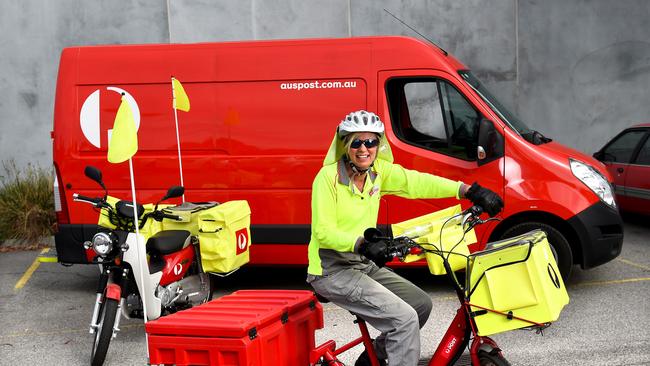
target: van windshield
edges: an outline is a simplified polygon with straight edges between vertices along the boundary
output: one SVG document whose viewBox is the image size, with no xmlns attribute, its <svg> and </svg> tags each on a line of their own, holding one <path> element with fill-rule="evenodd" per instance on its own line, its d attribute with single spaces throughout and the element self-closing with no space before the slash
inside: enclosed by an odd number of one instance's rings
<svg viewBox="0 0 650 366">
<path fill-rule="evenodd" d="M 523 137 L 526 138 L 526 136 L 531 135 L 535 132 L 530 129 L 515 115 L 499 102 L 497 98 L 483 85 L 479 79 L 468 70 L 463 70 L 458 73 L 470 86 L 489 106 L 509 127 L 518 133 Z"/>
</svg>

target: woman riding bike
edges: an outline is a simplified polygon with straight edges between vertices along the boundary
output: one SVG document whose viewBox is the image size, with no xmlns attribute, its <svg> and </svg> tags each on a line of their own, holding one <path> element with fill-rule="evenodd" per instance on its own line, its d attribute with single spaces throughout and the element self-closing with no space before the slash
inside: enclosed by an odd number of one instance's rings
<svg viewBox="0 0 650 366">
<path fill-rule="evenodd" d="M 460 182 L 404 168 L 394 163 L 390 147 L 384 136 L 384 125 L 376 114 L 361 110 L 349 114 L 341 121 L 323 164 L 313 183 L 311 237 L 308 250 L 309 263 L 307 280 L 317 293 L 335 304 L 356 314 L 381 332 L 375 341 L 375 348 L 381 365 L 389 364 L 411 366 L 417 365 L 420 352 L 419 330 L 425 323 L 431 311 L 432 301 L 424 291 L 384 266 L 388 259 L 385 254 L 386 242 L 368 243 L 363 238 L 364 229 L 376 226 L 381 196 L 391 194 L 407 198 L 466 198 L 483 207 L 490 216 L 496 215 L 503 208 L 503 202 L 497 194 L 475 183 L 470 186 Z M 364 351 L 354 365 L 370 365 L 368 354 Z"/>
</svg>

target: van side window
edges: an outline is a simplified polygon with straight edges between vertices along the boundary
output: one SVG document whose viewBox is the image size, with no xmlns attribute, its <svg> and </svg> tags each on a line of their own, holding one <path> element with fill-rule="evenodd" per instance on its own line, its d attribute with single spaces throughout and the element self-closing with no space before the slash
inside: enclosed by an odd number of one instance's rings
<svg viewBox="0 0 650 366">
<path fill-rule="evenodd" d="M 430 78 L 409 78 L 407 79 L 391 79 L 387 84 L 387 93 L 390 111 L 394 129 L 398 138 L 410 144 L 465 160 L 476 160 L 476 153 L 480 115 L 455 87 L 443 80 Z"/>
</svg>

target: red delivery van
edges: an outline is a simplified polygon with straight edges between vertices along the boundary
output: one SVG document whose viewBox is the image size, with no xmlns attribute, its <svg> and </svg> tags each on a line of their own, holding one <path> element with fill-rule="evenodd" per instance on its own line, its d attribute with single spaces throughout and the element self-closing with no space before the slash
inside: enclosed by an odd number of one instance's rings
<svg viewBox="0 0 650 366">
<path fill-rule="evenodd" d="M 497 100 L 465 65 L 433 44 L 409 37 L 363 37 L 355 38 L 184 44 L 74 47 L 63 49 L 59 68 L 52 133 L 58 232 L 54 238 L 61 263 L 87 263 L 83 243 L 95 232 L 98 213 L 71 200 L 74 192 L 90 196 L 100 194 L 96 185 L 82 175 L 85 165 L 94 165 L 102 170 L 112 196 L 130 198 L 129 164 L 109 164 L 106 159 L 108 136 L 123 92 L 129 101 L 138 125 L 139 150 L 133 159 L 138 202 L 151 202 L 180 181 L 170 79 L 172 75 L 182 81 L 191 103 L 191 111 L 178 114 L 186 199 L 192 201 L 247 199 L 252 211 L 252 233 L 251 264 L 306 265 L 310 233 L 310 188 L 339 121 L 350 111 L 364 109 L 378 113 L 386 125 L 386 136 L 392 146 L 397 164 L 469 183 L 475 181 L 501 194 L 506 205 L 500 222 L 481 226 L 475 250 L 489 242 L 540 227 L 546 231 L 565 278 L 575 263 L 586 269 L 607 262 L 620 254 L 624 229 L 612 194 L 611 179 L 600 162 L 531 130 Z M 380 224 L 394 223 L 452 205 L 454 200 L 409 200 L 385 195 L 380 209 Z"/>
</svg>

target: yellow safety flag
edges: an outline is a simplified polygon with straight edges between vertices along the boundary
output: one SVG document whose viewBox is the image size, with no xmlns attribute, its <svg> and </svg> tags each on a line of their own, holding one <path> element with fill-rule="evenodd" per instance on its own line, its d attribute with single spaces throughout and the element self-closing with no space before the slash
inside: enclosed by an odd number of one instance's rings
<svg viewBox="0 0 650 366">
<path fill-rule="evenodd" d="M 121 163 L 131 158 L 138 151 L 137 131 L 133 114 L 126 97 L 122 94 L 121 103 L 116 115 L 112 132 L 108 147 L 108 153 L 107 157 L 109 162 L 114 163 Z"/>
<path fill-rule="evenodd" d="M 190 110 L 190 102 L 188 97 L 180 81 L 173 77 L 172 78 L 173 100 L 173 108 L 187 112 Z"/>
</svg>

